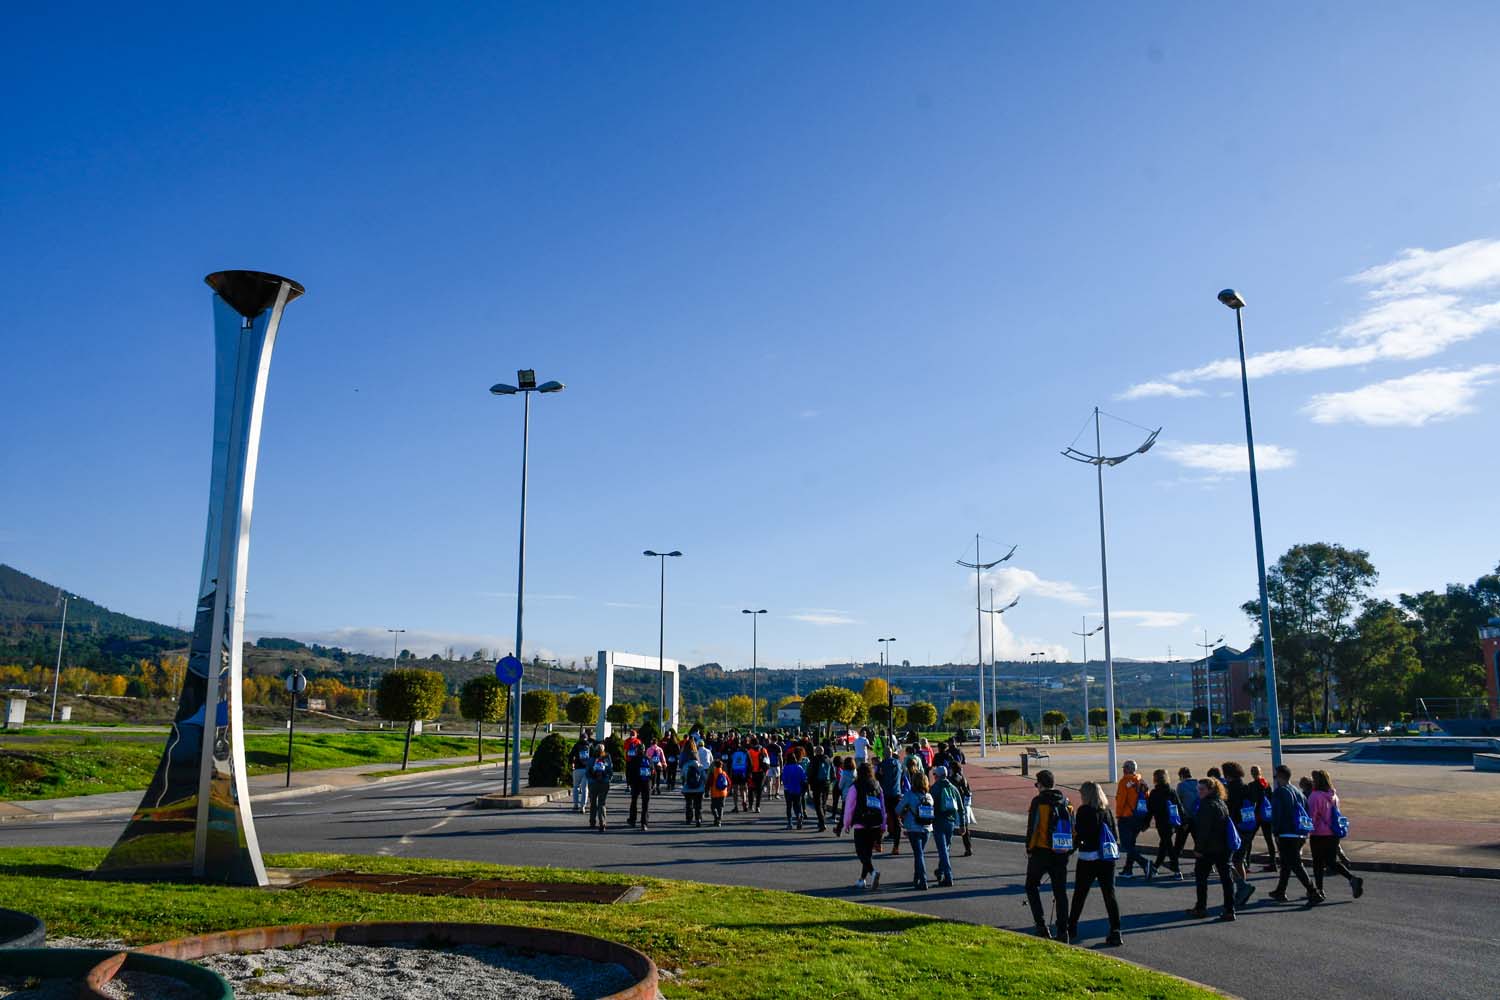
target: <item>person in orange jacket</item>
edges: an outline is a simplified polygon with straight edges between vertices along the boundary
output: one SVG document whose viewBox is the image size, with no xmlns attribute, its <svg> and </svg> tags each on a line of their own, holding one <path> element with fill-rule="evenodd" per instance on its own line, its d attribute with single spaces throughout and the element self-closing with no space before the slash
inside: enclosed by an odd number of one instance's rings
<svg viewBox="0 0 1500 1000">
<path fill-rule="evenodd" d="M 724 803 L 730 792 L 732 784 L 729 774 L 725 770 L 723 760 L 715 759 L 707 779 L 713 825 L 717 827 L 722 824 Z"/>
<path fill-rule="evenodd" d="M 1149 788 L 1141 777 L 1135 759 L 1125 760 L 1122 766 L 1122 775 L 1118 781 L 1115 799 L 1115 814 L 1118 822 L 1120 837 L 1120 848 L 1124 863 L 1120 878 L 1131 878 L 1131 868 L 1133 861 L 1138 861 L 1147 880 L 1153 876 L 1153 866 L 1140 850 L 1138 844 L 1138 835 L 1148 828 L 1151 820 L 1148 805 Z"/>
</svg>

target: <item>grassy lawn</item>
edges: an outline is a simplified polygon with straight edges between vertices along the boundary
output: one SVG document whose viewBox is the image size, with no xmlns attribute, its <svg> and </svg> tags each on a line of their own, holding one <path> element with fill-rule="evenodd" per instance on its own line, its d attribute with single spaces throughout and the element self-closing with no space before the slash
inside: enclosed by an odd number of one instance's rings
<svg viewBox="0 0 1500 1000">
<path fill-rule="evenodd" d="M 119 739 L 87 734 L 80 737 L 0 745 L 0 800 L 23 801 L 146 788 L 158 763 L 162 750 L 161 739 Z M 309 732 L 295 736 L 293 760 L 294 771 L 374 764 L 400 764 L 404 734 L 395 732 L 335 733 Z M 285 735 L 247 735 L 246 756 L 250 774 L 274 773 L 285 770 L 287 742 Z M 474 755 L 475 745 L 472 739 L 426 734 L 412 738 L 412 761 Z M 486 738 L 486 762 L 501 749 L 499 741 Z"/>
<path fill-rule="evenodd" d="M 1087 951 L 980 926 L 951 923 L 921 915 L 781 892 L 619 876 L 561 869 L 528 869 L 460 862 L 311 854 L 278 855 L 267 859 L 273 865 L 370 871 L 641 884 L 648 890 L 642 902 L 609 906 L 429 897 L 337 891 L 276 891 L 167 884 L 103 883 L 83 879 L 105 852 L 88 848 L 0 848 L 7 906 L 35 913 L 46 921 L 49 933 L 140 944 L 211 930 L 329 920 L 448 920 L 536 925 L 573 930 L 627 943 L 649 954 L 665 972 L 663 991 L 668 998 L 854 998 L 919 996 L 927 1000 L 975 1000 L 985 998 L 1127 997 L 1131 1000 L 1186 1000 L 1218 996 L 1205 989 Z"/>
</svg>

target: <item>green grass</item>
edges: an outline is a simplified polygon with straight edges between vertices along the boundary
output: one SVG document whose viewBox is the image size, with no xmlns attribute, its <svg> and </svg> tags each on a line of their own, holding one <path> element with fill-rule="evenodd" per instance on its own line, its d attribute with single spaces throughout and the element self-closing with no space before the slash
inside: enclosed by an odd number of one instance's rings
<svg viewBox="0 0 1500 1000">
<path fill-rule="evenodd" d="M 146 788 L 163 751 L 160 740 L 106 738 L 97 734 L 0 745 L 0 800 L 25 801 Z M 293 759 L 294 771 L 376 764 L 400 764 L 404 734 L 399 732 L 338 733 L 310 732 L 295 736 Z M 246 760 L 251 775 L 285 771 L 287 742 L 285 735 L 247 735 Z M 412 738 L 411 757 L 413 761 L 474 755 L 474 740 L 426 734 Z M 487 743 L 486 758 L 500 749 L 499 742 Z"/>
<path fill-rule="evenodd" d="M 213 930 L 293 923 L 344 920 L 447 920 L 504 923 L 561 928 L 621 941 L 648 953 L 666 973 L 662 988 L 666 998 L 726 999 L 817 997 L 821 1000 L 918 996 L 928 1000 L 981 1000 L 987 998 L 1119 997 L 1134 1000 L 1200 1000 L 1218 995 L 1174 978 L 1078 949 L 981 926 L 951 923 L 922 915 L 781 892 L 619 876 L 586 871 L 516 868 L 464 862 L 310 854 L 278 855 L 267 860 L 281 866 L 644 885 L 643 901 L 612 906 L 430 897 L 338 891 L 276 891 L 174 884 L 109 883 L 83 880 L 105 852 L 89 848 L 0 848 L 0 874 L 6 887 L 6 905 L 42 916 L 51 934 L 144 943 Z"/>
</svg>

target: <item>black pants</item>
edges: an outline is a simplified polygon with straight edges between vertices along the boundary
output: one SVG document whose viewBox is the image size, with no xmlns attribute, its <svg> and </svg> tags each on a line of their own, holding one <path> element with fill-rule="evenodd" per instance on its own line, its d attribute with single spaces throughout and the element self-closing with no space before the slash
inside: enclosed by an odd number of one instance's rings
<svg viewBox="0 0 1500 1000">
<path fill-rule="evenodd" d="M 1118 932 L 1120 928 L 1120 918 L 1115 889 L 1115 862 L 1111 860 L 1088 861 L 1080 859 L 1076 865 L 1073 897 L 1068 922 L 1070 930 L 1076 930 L 1088 893 L 1093 882 L 1097 881 L 1104 900 L 1111 932 Z"/>
<path fill-rule="evenodd" d="M 1161 869 L 1164 859 L 1174 871 L 1180 871 L 1180 859 L 1179 854 L 1174 848 L 1174 838 L 1176 830 L 1169 826 L 1164 829 L 1158 826 L 1159 843 L 1154 863 L 1156 868 Z"/>
<path fill-rule="evenodd" d="M 1234 881 L 1230 872 L 1229 859 L 1222 855 L 1207 857 L 1200 852 L 1196 858 L 1195 869 L 1196 895 L 1196 909 L 1206 910 L 1208 883 L 1211 871 L 1217 871 L 1223 889 L 1225 913 L 1234 913 Z"/>
<path fill-rule="evenodd" d="M 1040 886 L 1044 877 L 1050 878 L 1054 904 L 1055 926 L 1059 929 L 1066 928 L 1065 920 L 1069 913 L 1067 891 L 1067 855 L 1047 850 L 1034 850 L 1029 852 L 1025 884 L 1025 891 L 1036 926 L 1045 926 L 1047 922 L 1044 915 L 1041 899 Z"/>
<path fill-rule="evenodd" d="M 702 811 L 703 791 L 684 792 L 686 822 L 702 824 Z"/>
<path fill-rule="evenodd" d="M 627 824 L 631 826 L 636 825 L 639 805 L 639 823 L 645 827 L 648 823 L 649 802 L 651 797 L 651 788 L 649 780 L 643 779 L 632 784 L 630 788 L 631 798 Z"/>
<path fill-rule="evenodd" d="M 812 782 L 810 786 L 811 790 L 811 798 L 816 816 L 819 832 L 826 830 L 826 810 L 829 799 L 828 784 L 824 782 Z"/>
<path fill-rule="evenodd" d="M 749 805 L 752 810 L 760 810 L 765 776 L 765 771 L 755 771 L 749 777 Z"/>
<path fill-rule="evenodd" d="M 1305 841 L 1299 837 L 1280 837 L 1278 841 L 1278 857 L 1280 864 L 1280 875 L 1276 891 L 1284 895 L 1291 877 L 1293 874 L 1311 896 L 1315 891 L 1305 867 L 1301 854 Z"/>
<path fill-rule="evenodd" d="M 1191 831 L 1191 820 L 1189 819 L 1184 821 L 1182 825 L 1177 828 L 1175 835 L 1173 848 L 1177 861 L 1178 870 L 1180 871 L 1180 860 L 1187 841 Z"/>
<path fill-rule="evenodd" d="M 1260 822 L 1258 828 L 1263 837 L 1266 844 L 1268 858 L 1267 863 L 1273 865 L 1277 864 L 1278 856 L 1276 843 L 1271 824 L 1267 822 Z M 1247 853 L 1247 864 L 1249 858 Z"/>
<path fill-rule="evenodd" d="M 671 791 L 675 788 L 678 766 L 677 760 L 669 758 L 666 766 L 667 770 L 667 790 Z"/>
<path fill-rule="evenodd" d="M 864 879 L 874 871 L 873 860 L 873 854 L 876 844 L 881 840 L 882 832 L 879 828 L 872 827 L 868 828 L 861 827 L 853 829 L 853 836 L 856 853 L 861 863 L 861 871 L 860 878 Z"/>
<path fill-rule="evenodd" d="M 723 814 L 725 797 L 712 797 L 710 801 L 711 814 L 716 825 L 721 824 Z"/>
<path fill-rule="evenodd" d="M 1332 836 L 1314 836 L 1310 839 L 1313 863 L 1313 876 L 1316 887 L 1322 891 L 1325 871 L 1341 875 L 1352 883 L 1355 877 L 1340 856 L 1339 846 L 1339 838 Z"/>
<path fill-rule="evenodd" d="M 785 802 L 788 825 L 795 823 L 800 829 L 804 818 L 804 798 L 802 792 L 794 793 L 785 790 Z"/>
<path fill-rule="evenodd" d="M 607 817 L 606 800 L 610 790 L 609 783 L 590 781 L 589 785 L 590 823 L 591 827 L 604 825 Z"/>
</svg>

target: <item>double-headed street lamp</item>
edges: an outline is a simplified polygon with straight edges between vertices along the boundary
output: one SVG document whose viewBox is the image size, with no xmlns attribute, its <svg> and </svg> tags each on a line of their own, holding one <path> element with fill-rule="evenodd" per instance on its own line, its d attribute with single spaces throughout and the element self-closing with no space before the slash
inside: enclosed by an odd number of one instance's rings
<svg viewBox="0 0 1500 1000">
<path fill-rule="evenodd" d="M 1204 675 L 1206 702 L 1206 720 L 1208 735 L 1208 741 L 1212 742 L 1214 734 L 1214 727 L 1212 719 L 1211 656 L 1212 651 L 1224 643 L 1225 638 L 1222 634 L 1218 639 L 1212 642 L 1208 642 L 1208 629 L 1204 628 L 1204 643 L 1193 643 L 1204 650 Z"/>
<path fill-rule="evenodd" d="M 1019 602 L 1019 596 L 1015 597 L 1009 604 L 1001 608 L 995 608 L 994 590 L 990 587 L 990 608 L 984 610 L 990 617 L 990 703 L 989 707 L 991 716 L 998 714 L 998 683 L 996 675 L 998 669 L 994 638 L 995 618 L 1016 607 Z M 983 669 L 980 674 L 981 758 L 986 756 L 986 736 L 985 689 Z"/>
<path fill-rule="evenodd" d="M 1069 447 L 1062 452 L 1064 457 L 1096 467 L 1099 514 L 1103 616 L 1105 643 L 1106 702 L 1108 741 L 1108 763 L 1111 781 L 1118 775 L 1117 760 L 1117 731 L 1115 715 L 1115 692 L 1108 596 L 1107 556 L 1102 478 L 1102 469 L 1105 465 L 1117 466 L 1137 454 L 1143 454 L 1151 448 L 1160 433 L 1161 427 L 1149 432 L 1144 442 L 1131 452 L 1117 456 L 1104 456 L 1099 422 L 1100 410 L 1096 406 L 1093 413 L 1096 431 L 1096 454 L 1091 454 Z"/>
<path fill-rule="evenodd" d="M 1218 294 L 1218 300 L 1235 312 L 1241 374 L 1252 505 L 1260 596 L 1262 641 L 1266 688 L 1268 727 L 1271 744 L 1272 766 L 1278 768 L 1282 764 L 1281 740 L 1274 660 L 1272 626 L 1270 614 L 1255 457 L 1242 318 L 1242 311 L 1246 303 L 1242 296 L 1232 288 L 1225 289 Z"/>
<path fill-rule="evenodd" d="M 894 694 L 892 686 L 888 644 L 897 641 L 895 637 L 877 638 L 877 642 L 881 644 L 881 656 L 882 664 L 885 668 L 888 698 L 888 734 L 892 741 L 895 733 L 894 712 Z"/>
<path fill-rule="evenodd" d="M 665 733 L 671 722 L 667 708 L 666 688 L 664 666 L 664 613 L 665 591 L 665 559 L 669 557 L 681 557 L 683 553 L 677 550 L 666 552 L 659 552 L 652 550 L 647 550 L 642 554 L 647 557 L 658 558 L 660 562 L 659 631 L 659 688 L 658 719 L 660 732 Z"/>
<path fill-rule="evenodd" d="M 1087 638 L 1101 631 L 1104 627 L 1103 622 L 1093 630 L 1087 630 L 1086 616 L 1082 617 L 1081 624 L 1084 631 L 1072 633 L 1083 640 L 1083 662 L 1082 679 L 1084 710 L 1084 738 L 1086 742 L 1090 740 L 1089 707 L 1089 684 L 1087 646 Z"/>
<path fill-rule="evenodd" d="M 1041 733 L 1043 709 L 1043 691 L 1041 675 L 1041 658 L 1047 654 L 1043 651 L 1036 651 L 1028 654 L 1036 668 L 1036 682 L 1038 702 L 1037 733 Z"/>
<path fill-rule="evenodd" d="M 51 713 L 49 718 L 49 722 L 56 722 L 58 693 L 60 686 L 60 672 L 64 646 L 67 618 L 68 602 L 77 596 L 62 590 L 59 595 L 62 605 L 62 615 L 58 649 L 54 680 L 54 688 L 52 695 Z"/>
<path fill-rule="evenodd" d="M 758 669 L 758 617 L 767 613 L 766 609 L 753 610 L 747 609 L 742 609 L 742 613 L 751 616 L 752 628 L 752 734 L 755 730 L 755 720 L 758 714 L 758 690 L 757 685 Z"/>
<path fill-rule="evenodd" d="M 984 571 L 991 569 L 1011 559 L 1018 546 L 1013 545 L 1008 553 L 999 559 L 988 562 L 982 561 L 980 554 L 980 535 L 976 533 L 975 537 L 976 551 L 976 560 L 972 563 L 962 560 L 956 560 L 960 566 L 974 570 L 976 575 L 976 638 L 977 650 L 976 669 L 978 673 L 980 717 L 981 757 L 985 756 L 985 732 L 983 646 L 983 611 L 981 595 L 982 575 Z"/>
<path fill-rule="evenodd" d="M 548 394 L 564 390 L 564 384 L 557 381 L 550 381 L 537 385 L 535 370 L 526 369 L 517 371 L 517 385 L 498 383 L 490 387 L 491 394 L 506 396 L 522 394 L 524 399 L 523 416 L 523 444 L 522 451 L 516 624 L 516 633 L 514 654 L 519 661 L 522 657 L 523 639 L 527 485 L 528 477 L 529 423 L 530 397 L 533 392 Z M 520 760 L 522 680 L 517 678 L 512 692 L 511 733 L 511 795 L 520 795 Z"/>
</svg>

